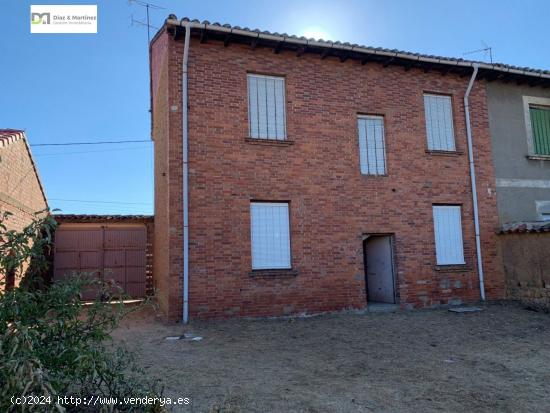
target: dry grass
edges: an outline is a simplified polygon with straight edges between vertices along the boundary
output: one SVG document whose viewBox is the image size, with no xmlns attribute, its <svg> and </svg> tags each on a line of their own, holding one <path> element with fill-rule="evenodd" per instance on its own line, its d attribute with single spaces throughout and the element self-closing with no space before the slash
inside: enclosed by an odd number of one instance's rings
<svg viewBox="0 0 550 413">
<path fill-rule="evenodd" d="M 456 314 L 441 310 L 360 315 L 356 314 L 327 315 L 313 318 L 288 320 L 234 320 L 211 322 L 194 322 L 189 327 L 163 325 L 149 312 L 134 313 L 115 333 L 116 338 L 127 342 L 138 354 L 147 371 L 165 381 L 167 395 L 191 398 L 191 404 L 180 411 L 215 412 L 450 412 L 549 412 L 550 406 L 550 315 L 527 310 L 515 305 L 494 305 L 479 313 Z M 181 334 L 185 331 L 204 336 L 202 341 L 166 341 L 163 337 Z"/>
</svg>

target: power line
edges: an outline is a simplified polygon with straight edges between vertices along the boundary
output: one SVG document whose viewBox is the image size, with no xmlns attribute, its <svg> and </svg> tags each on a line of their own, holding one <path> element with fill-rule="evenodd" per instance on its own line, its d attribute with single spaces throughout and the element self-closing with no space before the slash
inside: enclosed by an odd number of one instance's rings
<svg viewBox="0 0 550 413">
<path fill-rule="evenodd" d="M 85 200 L 63 199 L 55 198 L 48 198 L 48 200 L 55 201 L 73 202 L 86 203 L 112 204 L 131 205 L 152 205 L 151 203 L 135 202 L 112 201 L 107 201 Z"/>
<path fill-rule="evenodd" d="M 79 151 L 75 152 L 64 152 L 44 153 L 40 153 L 32 156 L 36 158 L 41 157 L 57 156 L 66 155 L 82 154 L 95 153 L 109 153 L 125 151 L 138 150 L 149 150 L 152 148 L 142 147 L 126 147 L 128 148 L 123 148 L 104 150 Z"/>
<path fill-rule="evenodd" d="M 31 147 L 48 146 L 64 146 L 87 145 L 91 145 L 114 144 L 133 143 L 137 143 L 152 142 L 149 140 L 123 140 L 119 141 L 110 141 L 88 142 L 75 142 L 53 143 L 46 143 L 34 144 L 30 144 Z"/>
</svg>

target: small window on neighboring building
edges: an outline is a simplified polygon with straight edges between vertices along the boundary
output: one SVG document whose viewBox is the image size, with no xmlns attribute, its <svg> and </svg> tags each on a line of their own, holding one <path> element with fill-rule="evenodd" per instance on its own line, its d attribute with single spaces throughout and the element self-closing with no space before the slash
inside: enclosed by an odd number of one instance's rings
<svg viewBox="0 0 550 413">
<path fill-rule="evenodd" d="M 538 214 L 539 220 L 544 221 L 550 221 L 550 201 L 536 201 L 536 209 Z"/>
<path fill-rule="evenodd" d="M 282 140 L 286 139 L 285 91 L 285 81 L 283 77 L 278 77 L 248 74 L 249 127 L 250 138 Z"/>
<path fill-rule="evenodd" d="M 384 118 L 381 116 L 358 116 L 358 123 L 359 146 L 360 158 L 360 168 L 362 174 L 373 175 L 386 175 L 386 169 L 385 139 L 384 132 Z"/>
<path fill-rule="evenodd" d="M 461 219 L 461 206 L 450 206 L 446 205 L 437 206 L 433 205 L 433 213 L 436 253 L 437 265 L 456 265 L 465 263 L 464 258 Z"/>
<path fill-rule="evenodd" d="M 529 109 L 533 144 L 534 155 L 550 155 L 550 107 L 538 106 L 530 105 Z"/>
<path fill-rule="evenodd" d="M 282 203 L 251 202 L 251 232 L 252 254 L 252 269 L 291 269 L 290 248 L 289 221 L 289 203 Z"/>
<path fill-rule="evenodd" d="M 425 117 L 427 134 L 428 149 L 436 151 L 455 151 L 455 145 L 453 121 L 451 97 L 442 95 L 424 94 Z"/>
</svg>

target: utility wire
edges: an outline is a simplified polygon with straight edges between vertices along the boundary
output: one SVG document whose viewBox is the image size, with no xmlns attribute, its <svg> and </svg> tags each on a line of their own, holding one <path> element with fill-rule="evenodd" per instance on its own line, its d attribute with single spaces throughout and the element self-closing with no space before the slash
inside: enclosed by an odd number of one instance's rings
<svg viewBox="0 0 550 413">
<path fill-rule="evenodd" d="M 152 142 L 149 140 L 124 140 L 120 141 L 110 141 L 88 142 L 76 142 L 54 143 L 46 143 L 34 144 L 30 144 L 31 147 L 48 146 L 64 146 L 87 145 L 91 145 L 114 144 L 133 143 L 137 143 Z"/>
<path fill-rule="evenodd" d="M 32 156 L 36 158 L 41 157 L 57 156 L 70 155 L 80 154 L 97 153 L 105 153 L 122 152 L 136 150 L 148 150 L 151 148 L 143 147 L 126 147 L 128 148 L 123 148 L 104 150 L 76 151 L 78 152 L 63 152 L 41 153 Z"/>
<path fill-rule="evenodd" d="M 48 198 L 48 200 L 55 201 L 75 202 L 84 203 L 91 203 L 112 204 L 116 204 L 135 205 L 151 205 L 151 203 L 136 202 L 110 201 L 106 201 L 84 200 L 64 199 L 54 198 Z"/>
</svg>

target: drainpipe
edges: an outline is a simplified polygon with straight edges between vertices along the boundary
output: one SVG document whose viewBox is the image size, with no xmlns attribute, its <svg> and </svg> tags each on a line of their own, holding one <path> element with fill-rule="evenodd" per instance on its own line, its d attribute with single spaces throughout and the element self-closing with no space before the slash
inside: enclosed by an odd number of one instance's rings
<svg viewBox="0 0 550 413">
<path fill-rule="evenodd" d="M 189 286 L 189 256 L 188 209 L 189 202 L 188 181 L 189 181 L 188 174 L 188 59 L 191 30 L 190 22 L 185 22 L 183 25 L 185 32 L 182 76 L 182 148 L 183 170 L 183 185 L 182 189 L 183 193 L 183 323 L 187 324 L 189 321 L 189 304 L 188 300 Z"/>
<path fill-rule="evenodd" d="M 466 122 L 468 149 L 469 165 L 471 182 L 473 206 L 475 234 L 476 247 L 477 263 L 479 277 L 480 297 L 482 301 L 485 301 L 485 296 L 484 277 L 482 261 L 480 238 L 477 192 L 475 170 L 473 153 L 472 134 L 469 107 L 469 96 L 472 89 L 478 72 L 479 66 L 476 62 L 472 65 L 474 69 L 464 97 L 464 102 Z"/>
</svg>

